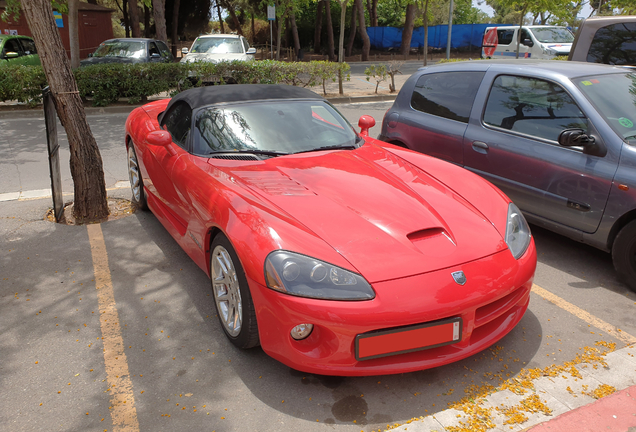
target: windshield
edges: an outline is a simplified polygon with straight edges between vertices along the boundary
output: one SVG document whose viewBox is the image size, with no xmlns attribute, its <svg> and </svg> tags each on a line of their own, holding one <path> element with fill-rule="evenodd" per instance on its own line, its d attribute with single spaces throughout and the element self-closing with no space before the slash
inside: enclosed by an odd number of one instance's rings
<svg viewBox="0 0 636 432">
<path fill-rule="evenodd" d="M 237 38 L 206 37 L 205 37 L 206 38 L 198 38 L 194 43 L 191 50 L 192 53 L 224 54 L 227 53 L 243 53 L 241 41 Z"/>
<path fill-rule="evenodd" d="M 199 111 L 196 115 L 194 134 L 194 153 L 204 155 L 241 151 L 246 152 L 252 151 L 269 152 L 277 154 L 289 154 L 317 150 L 322 147 L 343 147 L 356 146 L 358 138 L 353 129 L 337 110 L 326 102 L 318 100 L 292 101 L 284 101 L 248 103 L 217 107 L 207 107 Z"/>
<path fill-rule="evenodd" d="M 115 42 L 105 42 L 101 44 L 93 54 L 93 57 L 117 57 L 140 58 L 145 57 L 145 44 L 142 42 L 117 41 Z"/>
<path fill-rule="evenodd" d="M 573 81 L 587 98 L 596 108 L 618 135 L 625 139 L 629 139 L 633 142 L 636 135 L 636 73 L 626 73 L 624 74 L 610 74 L 574 79 Z"/>
<path fill-rule="evenodd" d="M 574 37 L 570 31 L 566 28 L 554 27 L 549 27 L 547 28 L 534 28 L 530 29 L 535 36 L 538 41 L 542 43 L 573 43 Z"/>
</svg>

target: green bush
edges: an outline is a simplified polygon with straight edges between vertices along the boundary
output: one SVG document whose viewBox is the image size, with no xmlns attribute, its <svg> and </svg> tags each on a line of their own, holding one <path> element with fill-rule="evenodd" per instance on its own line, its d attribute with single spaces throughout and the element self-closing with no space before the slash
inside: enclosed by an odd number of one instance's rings
<svg viewBox="0 0 636 432">
<path fill-rule="evenodd" d="M 206 62 L 186 63 L 105 64 L 82 67 L 74 71 L 81 98 L 90 98 L 94 106 L 106 106 L 126 97 L 131 104 L 142 102 L 150 96 L 165 92 L 175 94 L 190 87 L 205 85 L 211 82 L 223 84 L 234 83 L 286 84 L 304 87 L 322 85 L 324 93 L 327 80 L 336 81 L 339 73 L 343 73 L 343 79 L 349 80 L 349 65 L 345 63 L 336 63 L 320 61 L 290 63 L 267 60 L 263 61 L 243 62 L 239 61 L 215 63 Z M 47 84 L 41 66 L 11 66 L 0 68 L 0 101 L 16 100 L 29 103 L 32 107 L 41 101 L 41 88 Z"/>
<path fill-rule="evenodd" d="M 8 65 L 0 67 L 0 101 L 15 100 L 26 103 L 30 106 L 34 106 L 42 102 L 42 88 L 46 86 L 46 81 L 43 70 L 41 66 Z"/>
</svg>

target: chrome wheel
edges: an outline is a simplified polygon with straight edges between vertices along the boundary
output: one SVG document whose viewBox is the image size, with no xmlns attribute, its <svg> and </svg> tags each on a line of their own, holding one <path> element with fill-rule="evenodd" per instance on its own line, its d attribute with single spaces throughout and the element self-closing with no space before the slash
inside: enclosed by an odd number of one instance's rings
<svg viewBox="0 0 636 432">
<path fill-rule="evenodd" d="M 133 198 L 135 202 L 141 202 L 142 194 L 142 188 L 139 168 L 135 152 L 134 151 L 132 143 L 130 143 L 128 147 L 128 160 L 129 176 Z"/>
<path fill-rule="evenodd" d="M 220 320 L 229 336 L 236 337 L 240 334 L 243 320 L 242 301 L 239 281 L 237 275 L 236 268 L 228 251 L 221 245 L 217 245 L 213 251 L 211 262 L 211 276 L 214 295 Z"/>
</svg>

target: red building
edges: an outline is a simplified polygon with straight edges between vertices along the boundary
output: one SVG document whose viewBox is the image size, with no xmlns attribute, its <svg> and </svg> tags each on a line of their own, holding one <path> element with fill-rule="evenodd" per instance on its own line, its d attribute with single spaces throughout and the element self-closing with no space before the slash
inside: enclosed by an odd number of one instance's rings
<svg viewBox="0 0 636 432">
<path fill-rule="evenodd" d="M 79 2 L 78 12 L 79 16 L 79 36 L 80 58 L 85 58 L 98 47 L 100 43 L 113 37 L 111 14 L 114 10 L 99 5 L 87 3 Z M 32 36 L 25 17 L 21 14 L 17 22 L 5 22 L 0 19 L 0 32 L 4 34 L 15 34 Z M 56 13 L 57 22 L 63 44 L 70 58 L 70 50 L 68 20 L 67 14 L 60 14 Z M 0 16 L 6 8 L 6 1 L 0 1 Z"/>
</svg>

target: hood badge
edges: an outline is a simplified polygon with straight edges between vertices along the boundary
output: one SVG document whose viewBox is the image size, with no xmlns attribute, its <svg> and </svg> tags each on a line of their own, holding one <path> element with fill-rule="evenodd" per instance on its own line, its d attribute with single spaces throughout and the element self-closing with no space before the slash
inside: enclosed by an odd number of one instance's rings
<svg viewBox="0 0 636 432">
<path fill-rule="evenodd" d="M 451 275 L 456 283 L 460 285 L 464 285 L 467 281 L 467 279 L 463 271 L 455 271 L 457 272 L 452 272 Z"/>
</svg>

